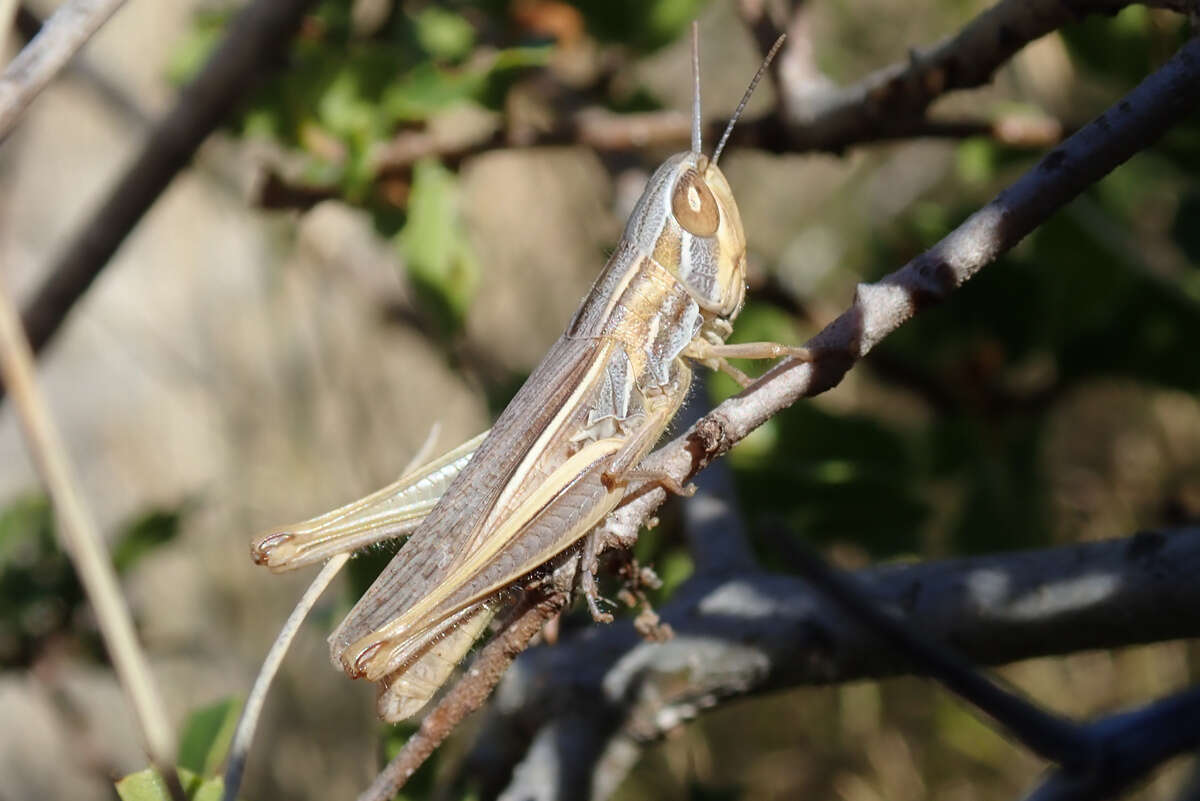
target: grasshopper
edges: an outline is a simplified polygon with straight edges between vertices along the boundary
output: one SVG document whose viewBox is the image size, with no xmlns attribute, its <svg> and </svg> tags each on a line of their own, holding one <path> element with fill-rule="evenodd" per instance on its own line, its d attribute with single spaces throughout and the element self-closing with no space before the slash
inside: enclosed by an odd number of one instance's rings
<svg viewBox="0 0 1200 801">
<path fill-rule="evenodd" d="M 745 386 L 749 381 L 727 358 L 811 358 L 807 350 L 768 342 L 725 344 L 745 297 L 746 243 L 739 211 L 718 160 L 733 126 L 783 38 L 763 61 L 710 159 L 702 152 L 696 31 L 693 27 L 693 96 L 691 149 L 668 158 L 652 175 L 605 267 L 564 332 L 489 430 L 372 495 L 306 522 L 265 532 L 251 546 L 253 560 L 276 571 L 288 570 L 385 539 L 410 535 L 405 545 L 329 638 L 333 662 L 349 675 L 380 683 L 379 716 L 393 723 L 414 715 L 432 698 L 489 623 L 506 589 L 579 544 L 620 502 L 631 485 L 651 480 L 681 494 L 687 491 L 668 478 L 637 470 L 683 403 L 691 385 L 693 363 L 725 371 Z M 598 610 L 588 571 L 583 582 L 594 618 L 612 619 Z M 579 554 L 585 566 L 594 565 L 594 554 Z"/>
</svg>

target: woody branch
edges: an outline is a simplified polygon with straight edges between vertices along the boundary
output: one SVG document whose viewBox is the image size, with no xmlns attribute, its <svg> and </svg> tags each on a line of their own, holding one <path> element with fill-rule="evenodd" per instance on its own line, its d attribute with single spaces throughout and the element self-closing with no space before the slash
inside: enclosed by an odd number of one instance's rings
<svg viewBox="0 0 1200 801">
<path fill-rule="evenodd" d="M 945 119 L 928 116 L 931 104 L 950 92 L 980 87 L 991 81 L 997 71 L 1028 43 L 1091 14 L 1114 14 L 1133 3 L 1127 0 L 1004 0 L 970 21 L 962 30 L 927 49 L 913 49 L 908 60 L 890 65 L 842 88 L 818 70 L 810 35 L 807 3 L 797 3 L 787 22 L 773 20 L 763 0 L 741 0 L 738 8 L 759 45 L 765 49 L 784 31 L 791 37 L 771 73 L 778 94 L 775 108 L 767 116 L 742 122 L 733 136 L 734 144 L 777 152 L 840 151 L 855 145 L 903 138 L 989 136 L 1012 146 L 1043 147 L 1059 141 L 1063 126 L 1050 118 Z M 479 152 L 513 145 L 580 144 L 600 150 L 623 150 L 653 146 L 675 146 L 687 142 L 691 124 L 686 114 L 673 111 L 619 114 L 592 107 L 568 115 L 544 132 L 515 141 L 502 130 L 479 140 L 454 140 L 423 131 L 404 132 L 376 155 L 378 168 L 397 171 L 429 156 L 457 161 Z M 1184 0 L 1150 0 L 1146 6 L 1186 13 L 1190 5 Z M 726 119 L 709 121 L 705 137 L 715 141 L 725 127 Z"/>
<path fill-rule="evenodd" d="M 564 788 L 591 788 L 591 798 L 605 798 L 644 747 L 702 712 L 731 698 L 786 688 L 892 676 L 913 669 L 876 635 L 860 626 L 799 577 L 757 571 L 698 576 L 688 581 L 660 612 L 677 636 L 665 643 L 643 642 L 630 621 L 586 629 L 551 648 L 534 648 L 520 658 L 501 683 L 466 770 L 503 796 L 548 801 L 573 795 Z M 978 665 L 995 665 L 1034 657 L 1195 636 L 1200 632 L 1200 586 L 1192 578 L 1200 565 L 1200 527 L 1143 533 L 1124 539 L 988 556 L 863 569 L 853 575 L 878 605 L 902 610 L 906 621 L 933 642 L 947 644 Z"/>
<path fill-rule="evenodd" d="M 806 4 L 799 4 L 788 26 L 795 41 L 781 57 L 778 106 L 776 113 L 743 127 L 740 133 L 759 147 L 785 152 L 818 150 L 838 152 L 851 145 L 871 141 L 918 136 L 958 136 L 990 133 L 1017 145 L 1026 134 L 1001 122 L 934 120 L 926 114 L 933 102 L 949 92 L 980 87 L 990 82 L 998 69 L 1029 43 L 1089 14 L 1113 14 L 1134 3 L 1118 0 L 1001 0 L 953 35 L 926 49 L 912 49 L 908 60 L 882 68 L 851 85 L 840 88 L 817 70 L 807 32 Z M 1150 0 L 1142 5 L 1187 13 L 1192 5 L 1184 0 Z"/>
</svg>

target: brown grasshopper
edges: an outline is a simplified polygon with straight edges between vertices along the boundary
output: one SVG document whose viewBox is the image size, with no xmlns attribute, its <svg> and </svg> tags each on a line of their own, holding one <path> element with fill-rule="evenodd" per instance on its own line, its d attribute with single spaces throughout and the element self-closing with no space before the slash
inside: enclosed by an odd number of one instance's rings
<svg viewBox="0 0 1200 801">
<path fill-rule="evenodd" d="M 746 241 L 731 189 L 717 163 L 731 130 L 783 38 L 775 45 L 751 83 L 711 158 L 701 151 L 698 58 L 693 30 L 693 109 L 691 150 L 672 156 L 656 170 L 631 215 L 618 246 L 569 325 L 490 430 L 374 494 L 310 521 L 265 532 L 251 545 L 254 561 L 284 571 L 389 538 L 410 534 L 404 546 L 329 639 L 333 661 L 348 674 L 381 683 L 378 713 L 387 721 L 400 721 L 422 709 L 488 625 L 505 590 L 577 544 L 620 503 L 634 482 L 657 481 L 676 493 L 685 490 L 666 477 L 637 470 L 683 403 L 692 382 L 692 362 L 730 373 L 745 386 L 749 379 L 725 359 L 809 358 L 808 350 L 771 343 L 725 344 L 746 295 Z M 594 594 L 588 597 L 594 617 L 612 619 L 597 610 Z"/>
</svg>

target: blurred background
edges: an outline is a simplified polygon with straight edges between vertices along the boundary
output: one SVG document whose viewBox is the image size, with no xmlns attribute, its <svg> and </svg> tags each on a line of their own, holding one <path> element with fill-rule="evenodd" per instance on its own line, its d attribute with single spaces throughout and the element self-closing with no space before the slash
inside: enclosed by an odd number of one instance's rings
<svg viewBox="0 0 1200 801">
<path fill-rule="evenodd" d="M 699 18 L 704 112 L 713 121 L 729 115 L 761 58 L 752 34 L 727 0 L 401 2 L 330 0 L 313 5 L 285 69 L 265 78 L 136 229 L 40 361 L 40 376 L 110 545 L 174 722 L 204 711 L 221 725 L 244 695 L 274 634 L 311 575 L 275 576 L 251 565 L 246 547 L 254 531 L 319 513 L 392 481 L 437 422 L 441 449 L 484 430 L 559 333 L 605 261 L 650 169 L 687 142 L 676 135 L 690 98 L 688 22 Z M 1200 520 L 1200 271 L 1200 128 L 1194 118 L 1086 193 L 947 302 L 905 326 L 833 391 L 776 417 L 729 456 L 750 536 L 778 518 L 847 565 L 969 554 L 1107 538 Z M 769 154 L 734 144 L 721 162 L 739 201 L 750 247 L 751 291 L 734 339 L 803 342 L 849 304 L 856 282 L 878 278 L 927 248 L 1031 165 L 1055 140 L 1100 112 L 1171 55 L 1185 33 L 1179 15 L 1132 6 L 1113 16 L 1089 17 L 1020 51 L 988 87 L 940 99 L 933 113 L 1031 125 L 1035 137 L 957 136 L 860 144 L 835 153 Z M 726 704 L 649 749 L 617 799 L 1010 799 L 1027 789 L 1044 766 L 930 683 L 898 679 L 784 693 Z M 145 766 L 136 733 L 69 564 L 56 546 L 48 508 L 7 403 L 0 419 L 0 799 L 113 799 L 112 779 Z M 0 151 L 0 279 L 26 299 L 218 41 L 236 9 L 224 3 L 131 1 L 33 107 Z M 302 631 L 270 699 L 243 793 L 246 798 L 346 799 L 362 789 L 399 736 L 373 720 L 373 690 L 330 669 L 323 637 L 390 553 L 357 558 Z M 804 8 L 807 42 L 822 76 L 845 85 L 955 31 L 987 6 L 975 0 L 812 0 Z M 1200 679 L 1200 647 L 1181 642 L 1017 663 L 999 673 L 1065 715 L 1092 716 L 1151 699 Z M 669 593 L 692 569 L 678 530 L 667 522 L 639 542 L 638 557 L 656 565 Z M 1172 799 L 1190 771 L 1185 759 L 1160 772 L 1135 798 Z M 424 797 L 466 741 L 449 744 L 406 797 Z M 616 123 L 614 141 L 589 138 L 565 119 Z M 717 402 L 736 389 L 724 377 L 705 376 L 696 389 Z M 779 545 L 755 538 L 764 565 L 788 570 Z M 775 107 L 769 79 L 749 104 L 748 120 Z M 660 127 L 631 132 L 615 114 L 646 114 Z M 44 17 L 54 5 L 30 0 L 23 10 Z"/>
</svg>

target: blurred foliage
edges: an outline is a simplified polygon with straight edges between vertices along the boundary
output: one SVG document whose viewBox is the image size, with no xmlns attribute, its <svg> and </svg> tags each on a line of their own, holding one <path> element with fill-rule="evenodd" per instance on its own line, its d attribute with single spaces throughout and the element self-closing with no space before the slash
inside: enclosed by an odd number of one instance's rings
<svg viewBox="0 0 1200 801">
<path fill-rule="evenodd" d="M 141 771 L 125 776 L 116 783 L 115 787 L 118 797 L 123 801 L 173 801 L 163 780 L 156 770 L 148 768 Z M 178 775 L 186 796 L 191 801 L 219 801 L 223 798 L 224 784 L 220 777 L 204 778 L 186 769 L 178 768 Z"/>
<path fill-rule="evenodd" d="M 221 801 L 224 794 L 224 782 L 219 772 L 227 755 L 242 707 L 242 700 L 231 697 L 217 701 L 192 711 L 184 722 L 179 746 L 177 775 L 189 801 Z M 115 788 L 121 801 L 171 801 L 171 797 L 159 773 L 151 767 L 128 775 L 116 782 Z"/>
<path fill-rule="evenodd" d="M 587 30 L 602 41 L 612 41 L 642 51 L 654 50 L 675 40 L 691 21 L 698 17 L 707 0 L 579 0 L 572 4 L 579 8 L 587 21 Z"/>
<path fill-rule="evenodd" d="M 435 160 L 427 159 L 415 165 L 407 222 L 399 237 L 399 245 L 405 257 L 410 279 L 444 329 L 451 330 L 462 323 L 478 280 L 479 266 L 467 239 L 466 232 L 456 214 L 457 200 L 454 174 Z"/>
<path fill-rule="evenodd" d="M 0 666 L 26 666 L 35 661 L 42 650 L 52 642 L 71 642 L 99 661 L 105 658 L 95 627 L 83 618 L 85 598 L 69 558 L 59 545 L 54 530 L 53 512 L 46 497 L 35 495 L 16 499 L 0 511 Z M 174 510 L 158 509 L 149 511 L 122 527 L 111 548 L 115 565 L 119 572 L 130 569 L 144 556 L 177 537 L 184 508 Z"/>
<path fill-rule="evenodd" d="M 1163 25 L 1163 16 L 1154 14 L 1149 8 L 1139 5 L 1130 5 L 1111 18 L 1101 15 L 1089 16 L 1063 30 L 1063 37 L 1078 62 L 1114 83 L 1118 89 L 1124 90 L 1138 83 L 1186 38 L 1185 28 L 1177 24 L 1178 19 Z"/>
<path fill-rule="evenodd" d="M 178 766 L 201 776 L 215 775 L 226 757 L 242 708 L 241 699 L 231 697 L 219 700 L 192 711 L 184 725 L 179 745 Z"/>
<path fill-rule="evenodd" d="M 462 230 L 455 193 L 456 175 L 433 161 L 424 161 L 396 175 L 379 155 L 400 130 L 423 125 L 440 113 L 463 107 L 502 110 L 516 81 L 549 63 L 555 38 L 575 38 L 581 28 L 600 38 L 646 53 L 675 40 L 704 4 L 704 0 L 582 0 L 576 4 L 514 2 L 382 3 L 383 17 L 362 14 L 351 0 L 325 0 L 310 15 L 284 69 L 256 91 L 232 126 L 238 135 L 271 140 L 286 151 L 291 168 L 287 180 L 308 190 L 327 194 L 372 211 L 377 228 L 393 240 L 413 280 L 444 334 L 458 331 L 477 282 L 478 263 Z M 166 73 L 176 84 L 188 81 L 211 55 L 232 12 L 207 11 L 197 16 L 190 34 L 178 45 Z M 626 110 L 658 105 L 642 91 L 606 98 L 609 106 Z"/>
</svg>

